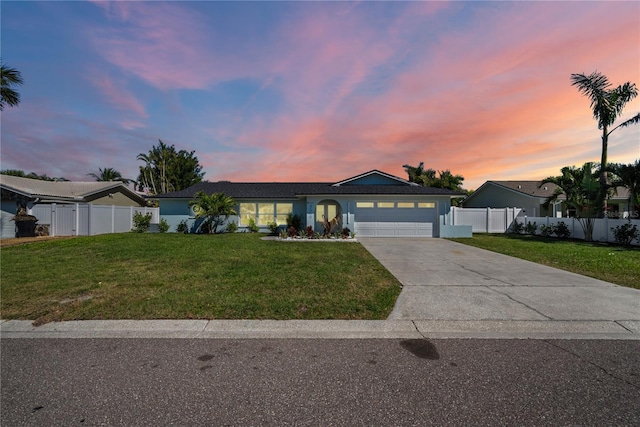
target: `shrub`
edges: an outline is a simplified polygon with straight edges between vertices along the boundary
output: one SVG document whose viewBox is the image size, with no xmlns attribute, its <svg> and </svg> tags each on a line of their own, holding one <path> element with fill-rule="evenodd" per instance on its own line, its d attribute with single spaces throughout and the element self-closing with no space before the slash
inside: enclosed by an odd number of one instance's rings
<svg viewBox="0 0 640 427">
<path fill-rule="evenodd" d="M 276 235 L 278 231 L 278 225 L 276 222 L 272 222 L 267 225 L 272 235 Z"/>
<path fill-rule="evenodd" d="M 254 219 L 252 218 L 250 219 L 249 220 L 248 227 L 247 227 L 250 232 L 254 233 L 259 231 L 259 227 L 256 224 Z"/>
<path fill-rule="evenodd" d="M 632 225 L 630 218 L 627 223 L 610 229 L 613 231 L 615 242 L 620 245 L 627 246 L 631 246 L 633 240 L 640 240 L 640 233 L 638 230 L 636 225 Z"/>
<path fill-rule="evenodd" d="M 298 233 L 295 227 L 291 226 L 288 229 L 287 233 L 287 237 L 297 237 Z"/>
<path fill-rule="evenodd" d="M 524 231 L 526 234 L 535 235 L 536 229 L 537 231 L 537 226 L 536 222 L 530 222 L 526 224 L 524 228 Z"/>
<path fill-rule="evenodd" d="M 176 232 L 179 233 L 188 234 L 189 230 L 188 224 L 186 219 L 183 220 L 182 219 L 176 227 Z"/>
<path fill-rule="evenodd" d="M 229 222 L 226 227 L 225 231 L 228 233 L 233 233 L 237 232 L 238 228 L 237 223 L 235 222 Z"/>
<path fill-rule="evenodd" d="M 132 230 L 133 231 L 138 233 L 142 233 L 147 232 L 150 226 L 152 217 L 152 213 L 143 214 L 136 211 L 133 216 L 133 222 L 134 226 Z"/>
<path fill-rule="evenodd" d="M 302 227 L 302 217 L 299 215 L 294 215 L 293 213 L 289 213 L 286 218 L 287 228 L 293 227 L 297 230 L 301 229 Z"/>
<path fill-rule="evenodd" d="M 540 234 L 545 237 L 550 237 L 554 232 L 554 226 L 552 225 L 547 226 L 547 225 L 542 224 L 540 227 Z"/>
<path fill-rule="evenodd" d="M 312 226 L 307 226 L 306 231 L 306 237 L 309 238 L 313 238 L 315 234 Z"/>
<path fill-rule="evenodd" d="M 348 227 L 344 227 L 341 231 L 341 236 L 344 240 L 345 239 L 350 237 L 351 231 Z"/>
<path fill-rule="evenodd" d="M 560 238 L 569 238 L 571 234 L 571 232 L 567 224 L 562 221 L 559 221 L 554 227 L 554 234 Z"/>
<path fill-rule="evenodd" d="M 524 231 L 524 224 L 519 222 L 516 220 L 514 220 L 509 230 L 510 233 L 517 234 L 522 234 Z"/>
<path fill-rule="evenodd" d="M 166 219 L 162 218 L 161 219 L 159 223 L 158 228 L 158 229 L 160 233 L 166 233 L 169 229 L 170 227 Z"/>
</svg>

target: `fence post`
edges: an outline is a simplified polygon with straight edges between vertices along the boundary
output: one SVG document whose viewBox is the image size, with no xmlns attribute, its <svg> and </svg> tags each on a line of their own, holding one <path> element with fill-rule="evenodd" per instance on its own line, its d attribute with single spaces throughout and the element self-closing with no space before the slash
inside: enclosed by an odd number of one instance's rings
<svg viewBox="0 0 640 427">
<path fill-rule="evenodd" d="M 490 222 L 491 208 L 489 207 L 487 207 L 486 225 L 486 233 L 489 233 L 490 226 Z"/>
<path fill-rule="evenodd" d="M 94 206 L 93 204 L 89 204 L 88 209 L 88 231 L 87 229 L 88 236 L 92 236 L 93 232 L 92 227 L 93 227 L 93 223 L 94 211 L 93 213 Z"/>
<path fill-rule="evenodd" d="M 74 235 L 77 236 L 79 235 L 80 223 L 80 215 L 79 204 L 75 202 L 74 207 L 74 221 L 75 225 L 74 226 L 75 230 Z"/>
<path fill-rule="evenodd" d="M 50 236 L 56 236 L 56 225 L 55 227 L 56 219 L 56 203 L 52 203 L 51 206 L 51 221 L 50 228 L 49 233 L 50 231 Z"/>
</svg>

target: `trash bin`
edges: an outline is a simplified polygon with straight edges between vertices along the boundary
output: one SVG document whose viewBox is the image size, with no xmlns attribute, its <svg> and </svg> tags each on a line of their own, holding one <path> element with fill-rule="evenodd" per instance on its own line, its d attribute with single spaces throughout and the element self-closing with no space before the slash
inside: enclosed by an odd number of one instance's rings
<svg viewBox="0 0 640 427">
<path fill-rule="evenodd" d="M 16 237 L 35 237 L 35 230 L 37 221 L 38 221 L 36 217 L 31 215 L 26 215 L 17 215 L 13 218 L 16 224 Z"/>
</svg>

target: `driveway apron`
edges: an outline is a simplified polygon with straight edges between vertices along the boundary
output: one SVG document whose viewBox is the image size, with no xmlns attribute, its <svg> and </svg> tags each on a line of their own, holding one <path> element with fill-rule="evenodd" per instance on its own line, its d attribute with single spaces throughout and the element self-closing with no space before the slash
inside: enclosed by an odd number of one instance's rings
<svg viewBox="0 0 640 427">
<path fill-rule="evenodd" d="M 388 320 L 423 320 L 464 321 L 501 320 L 530 321 L 612 321 L 637 325 L 640 320 L 640 291 L 462 244 L 438 238 L 371 238 L 359 240 L 370 253 L 402 283 L 403 289 Z"/>
</svg>

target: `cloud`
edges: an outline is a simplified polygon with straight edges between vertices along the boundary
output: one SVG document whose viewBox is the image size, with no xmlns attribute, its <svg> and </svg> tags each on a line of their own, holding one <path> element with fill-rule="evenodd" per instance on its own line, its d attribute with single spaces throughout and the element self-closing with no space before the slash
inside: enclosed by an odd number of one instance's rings
<svg viewBox="0 0 640 427">
<path fill-rule="evenodd" d="M 126 113 L 132 113 L 140 119 L 144 119 L 149 117 L 144 105 L 127 89 L 125 83 L 121 81 L 114 83 L 113 78 L 94 69 L 91 72 L 87 73 L 89 81 L 108 99 L 109 103 L 117 109 Z M 121 122 L 122 126 L 127 129 L 131 129 L 144 126 L 143 122 L 139 120 L 132 120 L 130 117 Z"/>
</svg>

